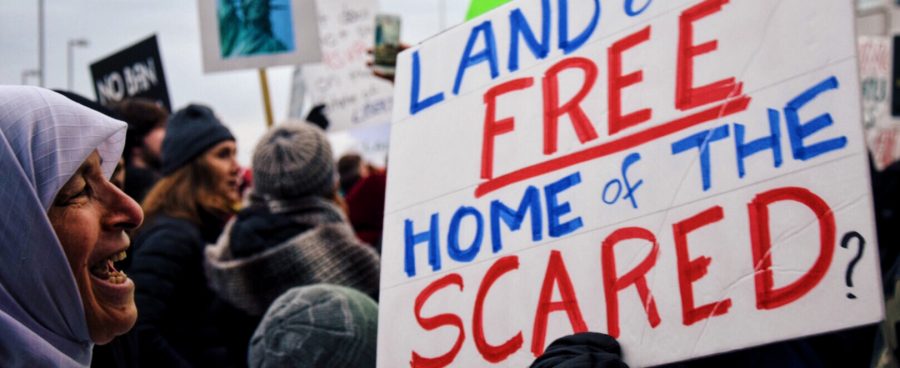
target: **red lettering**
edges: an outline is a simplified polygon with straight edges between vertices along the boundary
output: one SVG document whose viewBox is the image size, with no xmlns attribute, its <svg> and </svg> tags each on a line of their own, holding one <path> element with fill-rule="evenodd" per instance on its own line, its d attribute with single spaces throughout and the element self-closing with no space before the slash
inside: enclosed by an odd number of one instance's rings
<svg viewBox="0 0 900 368">
<path fill-rule="evenodd" d="M 730 0 L 705 0 L 700 3 L 684 11 L 681 15 L 679 21 L 679 36 L 676 87 L 676 107 L 681 110 L 686 110 L 725 99 L 731 96 L 736 96 L 742 94 L 742 83 L 737 83 L 734 77 L 717 81 L 701 87 L 693 87 L 694 58 L 700 55 L 715 51 L 717 47 L 717 40 L 713 40 L 694 46 L 693 23 L 698 20 L 720 11 Z"/>
<path fill-rule="evenodd" d="M 462 292 L 464 286 L 462 277 L 458 274 L 454 273 L 443 277 L 428 285 L 416 298 L 414 311 L 416 320 L 425 330 L 430 331 L 445 326 L 454 326 L 460 331 L 457 339 L 450 351 L 445 354 L 438 357 L 430 358 L 423 357 L 413 351 L 410 363 L 412 367 L 444 367 L 451 364 L 461 349 L 465 336 L 462 319 L 457 315 L 450 313 L 441 314 L 431 317 L 421 317 L 421 310 L 424 304 L 434 293 L 451 285 L 457 285 Z"/>
<path fill-rule="evenodd" d="M 531 350 L 536 358 L 544 352 L 548 315 L 556 311 L 564 310 L 575 333 L 587 332 L 587 326 L 582 316 L 575 292 L 561 255 L 559 251 L 555 250 L 551 252 L 539 299 L 533 327 L 533 337 Z M 552 301 L 554 285 L 558 285 L 561 301 Z"/>
<path fill-rule="evenodd" d="M 683 315 L 683 325 L 689 326 L 701 320 L 727 313 L 732 305 L 731 299 L 726 299 L 704 305 L 696 308 L 692 284 L 707 274 L 711 258 L 703 256 L 691 260 L 688 251 L 688 245 L 687 234 L 704 226 L 722 220 L 724 216 L 722 207 L 716 206 L 673 225 L 679 282 Z"/>
<path fill-rule="evenodd" d="M 748 204 L 753 261 L 755 266 L 755 284 L 758 309 L 774 309 L 793 302 L 807 293 L 818 284 L 825 275 L 833 257 L 835 242 L 835 220 L 831 209 L 824 200 L 805 188 L 793 187 L 785 187 L 767 191 L 756 196 L 752 202 Z M 810 208 L 817 217 L 819 225 L 820 253 L 810 270 L 792 283 L 786 286 L 776 289 L 773 281 L 769 211 L 767 207 L 773 203 L 788 200 L 798 202 Z"/>
<path fill-rule="evenodd" d="M 654 235 L 646 229 L 635 227 L 629 227 L 616 230 L 603 241 L 601 259 L 607 314 L 608 333 L 613 337 L 618 337 L 620 333 L 619 322 L 619 313 L 618 292 L 633 284 L 636 288 L 646 311 L 650 325 L 655 328 L 661 321 L 655 302 L 646 280 L 646 274 L 652 269 L 657 259 L 659 247 Z M 622 241 L 629 239 L 642 239 L 650 242 L 654 245 L 647 257 L 633 269 L 622 276 L 617 278 L 614 247 Z"/>
<path fill-rule="evenodd" d="M 482 150 L 482 157 L 481 178 L 489 180 L 492 176 L 495 136 L 513 131 L 514 127 L 514 118 L 508 117 L 500 120 L 496 120 L 496 100 L 498 96 L 508 93 L 528 88 L 533 85 L 533 77 L 515 79 L 493 87 L 486 92 L 483 98 L 486 109 L 484 121 L 484 130 Z"/>
<path fill-rule="evenodd" d="M 583 150 L 574 152 L 510 172 L 479 184 L 475 191 L 476 198 L 518 182 L 563 169 L 568 167 L 622 152 L 705 123 L 745 111 L 752 99 L 748 96 L 742 96 L 688 115 L 606 142 L 598 144 Z"/>
<path fill-rule="evenodd" d="M 519 266 L 518 256 L 508 256 L 502 258 L 495 262 L 487 272 L 480 286 L 476 297 L 473 315 L 473 338 L 477 349 L 484 359 L 490 362 L 495 363 L 503 361 L 510 355 L 519 350 L 523 344 L 523 337 L 521 332 L 509 340 L 498 346 L 490 345 L 486 340 L 484 335 L 483 318 L 483 309 L 484 301 L 488 292 L 495 281 L 501 276 L 513 270 L 517 270 Z"/>
<path fill-rule="evenodd" d="M 643 80 L 642 70 L 635 71 L 626 75 L 622 75 L 622 52 L 650 39 L 651 27 L 647 26 L 643 29 L 616 42 L 608 49 L 608 64 L 609 70 L 608 87 L 609 123 L 608 121 L 609 134 L 612 135 L 624 129 L 652 119 L 652 109 L 646 108 L 622 116 L 621 93 L 624 88 L 638 83 Z"/>
<path fill-rule="evenodd" d="M 594 84 L 598 73 L 596 65 L 589 59 L 582 57 L 571 57 L 557 63 L 547 70 L 543 79 L 544 101 L 544 153 L 548 155 L 556 152 L 558 141 L 558 120 L 563 114 L 568 114 L 579 140 L 583 143 L 596 139 L 598 136 L 589 119 L 581 107 L 580 104 L 590 91 Z M 572 68 L 580 68 L 584 73 L 584 81 L 582 87 L 576 95 L 562 106 L 559 105 L 559 92 L 558 73 Z"/>
</svg>

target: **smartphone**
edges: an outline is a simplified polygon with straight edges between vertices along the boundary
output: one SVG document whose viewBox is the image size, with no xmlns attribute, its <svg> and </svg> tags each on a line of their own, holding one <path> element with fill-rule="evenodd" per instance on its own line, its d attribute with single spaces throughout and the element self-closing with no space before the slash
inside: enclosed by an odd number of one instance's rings
<svg viewBox="0 0 900 368">
<path fill-rule="evenodd" d="M 378 14 L 375 19 L 375 35 L 374 58 L 373 70 L 386 75 L 394 75 L 396 61 L 396 57 L 400 49 L 400 17 L 396 15 Z"/>
</svg>

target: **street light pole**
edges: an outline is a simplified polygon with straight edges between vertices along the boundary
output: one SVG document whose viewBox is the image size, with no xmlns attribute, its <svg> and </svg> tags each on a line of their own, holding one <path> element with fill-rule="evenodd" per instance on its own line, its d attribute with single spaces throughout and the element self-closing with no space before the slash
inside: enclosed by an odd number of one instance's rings
<svg viewBox="0 0 900 368">
<path fill-rule="evenodd" d="M 21 84 L 26 86 L 28 78 L 32 76 L 40 76 L 39 71 L 35 69 L 27 69 L 22 71 L 21 76 Z"/>
<path fill-rule="evenodd" d="M 87 47 L 89 44 L 88 40 L 81 38 L 77 39 L 72 39 L 68 40 L 67 47 L 67 91 L 73 91 L 73 50 L 76 47 Z"/>
<path fill-rule="evenodd" d="M 439 28 L 440 28 L 439 32 L 445 31 L 446 27 L 446 0 L 438 0 L 439 2 Z"/>
<path fill-rule="evenodd" d="M 45 65 L 44 44 L 45 40 L 44 27 L 44 0 L 38 0 L 38 47 L 39 69 L 38 68 L 39 76 L 39 86 L 45 87 L 45 76 L 46 70 Z"/>
</svg>

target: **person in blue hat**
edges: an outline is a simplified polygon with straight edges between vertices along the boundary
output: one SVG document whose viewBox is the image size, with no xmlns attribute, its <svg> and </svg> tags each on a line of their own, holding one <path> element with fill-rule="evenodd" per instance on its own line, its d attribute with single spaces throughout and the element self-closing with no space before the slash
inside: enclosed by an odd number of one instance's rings
<svg viewBox="0 0 900 368">
<path fill-rule="evenodd" d="M 134 238 L 134 254 L 129 273 L 136 285 L 136 302 L 140 311 L 135 331 L 139 340 L 141 361 L 148 366 L 170 367 L 201 366 L 229 367 L 246 361 L 246 336 L 243 342 L 227 333 L 223 326 L 227 323 L 230 332 L 241 322 L 231 316 L 229 307 L 209 290 L 203 269 L 203 249 L 209 243 L 214 243 L 239 204 L 239 167 L 236 160 L 236 144 L 233 136 L 208 106 L 190 105 L 170 116 L 162 145 L 161 170 L 163 176 L 148 193 L 142 204 L 147 219 Z M 254 326 L 247 326 L 248 332 L 240 335 L 249 336 Z"/>
</svg>

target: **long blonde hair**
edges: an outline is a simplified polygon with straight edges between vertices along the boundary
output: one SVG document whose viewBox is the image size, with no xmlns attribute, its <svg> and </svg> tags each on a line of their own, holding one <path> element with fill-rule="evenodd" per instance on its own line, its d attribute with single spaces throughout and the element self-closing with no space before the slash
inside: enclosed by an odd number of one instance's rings
<svg viewBox="0 0 900 368">
<path fill-rule="evenodd" d="M 152 188 L 143 201 L 142 206 L 145 216 L 148 220 L 153 218 L 157 215 L 162 214 L 190 221 L 198 226 L 202 224 L 201 209 L 220 217 L 226 217 L 234 213 L 237 206 L 233 201 L 216 192 L 216 181 L 215 174 L 201 156 L 159 180 Z"/>
</svg>

